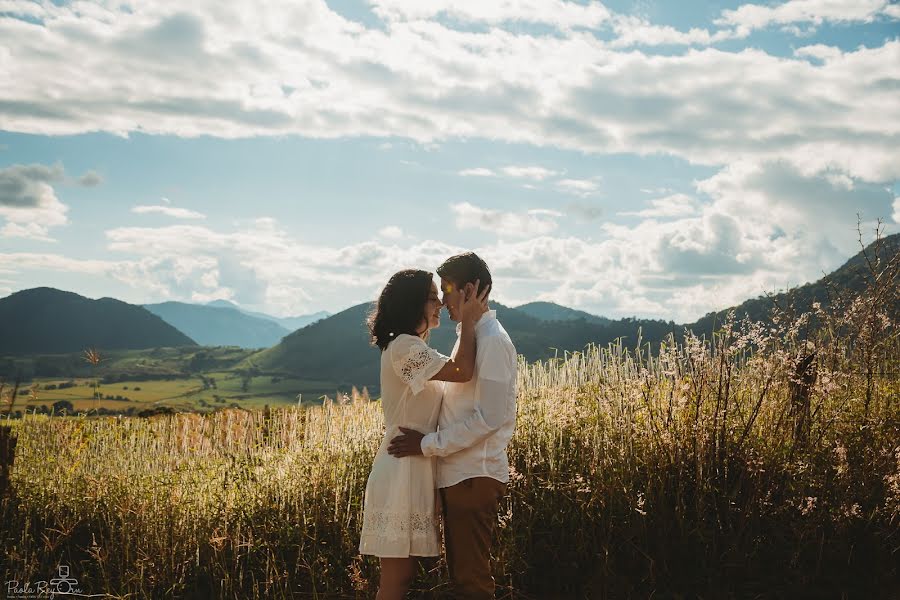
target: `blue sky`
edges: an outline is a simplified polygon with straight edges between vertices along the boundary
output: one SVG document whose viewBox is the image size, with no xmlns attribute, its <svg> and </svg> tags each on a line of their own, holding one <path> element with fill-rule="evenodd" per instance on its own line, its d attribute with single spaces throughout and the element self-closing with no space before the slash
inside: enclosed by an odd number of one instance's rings
<svg viewBox="0 0 900 600">
<path fill-rule="evenodd" d="M 900 155 L 900 4 L 885 1 L 793 0 L 782 3 L 569 2 L 564 0 L 450 1 L 375 0 L 248 3 L 42 3 L 6 0 L 0 11 L 0 295 L 41 285 L 134 302 L 232 300 L 248 308 L 283 315 L 339 310 L 373 298 L 390 273 L 409 266 L 432 270 L 451 253 L 472 249 L 486 258 L 495 275 L 495 299 L 511 305 L 545 299 L 612 317 L 636 315 L 687 321 L 752 296 L 819 278 L 857 251 L 856 214 L 869 236 L 878 217 L 889 234 L 898 231 Z"/>
</svg>

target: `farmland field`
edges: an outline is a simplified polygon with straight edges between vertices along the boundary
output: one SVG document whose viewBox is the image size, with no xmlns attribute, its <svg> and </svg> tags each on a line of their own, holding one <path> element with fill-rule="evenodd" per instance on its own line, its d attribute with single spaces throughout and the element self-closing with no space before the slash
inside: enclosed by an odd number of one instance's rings
<svg viewBox="0 0 900 600">
<path fill-rule="evenodd" d="M 211 372 L 196 377 L 167 380 L 125 380 L 114 383 L 98 384 L 95 389 L 93 380 L 80 378 L 73 379 L 39 378 L 30 383 L 38 385 L 34 398 L 25 397 L 20 406 L 36 407 L 43 404 L 50 405 L 60 400 L 69 400 L 77 411 L 88 410 L 99 406 L 108 409 L 125 409 L 129 407 L 168 406 L 200 411 L 205 403 L 211 405 L 236 403 L 251 406 L 260 406 L 264 404 L 297 404 L 297 394 L 303 394 L 305 402 L 318 402 L 323 394 L 334 397 L 335 389 L 327 382 L 268 376 L 249 377 L 245 391 L 242 376 L 226 372 Z M 203 380 L 214 381 L 215 387 L 207 386 Z M 71 382 L 76 385 L 59 389 L 60 384 L 65 385 Z M 94 396 L 95 392 L 101 396 L 98 401 Z"/>
<path fill-rule="evenodd" d="M 26 377 L 16 398 L 15 407 L 20 415 L 24 410 L 48 412 L 57 401 L 69 401 L 76 412 L 103 409 L 113 414 L 131 414 L 156 407 L 204 412 L 225 406 L 260 407 L 264 405 L 296 405 L 300 394 L 303 404 L 320 403 L 325 395 L 335 398 L 338 392 L 350 393 L 335 382 L 260 372 L 246 367 L 242 363 L 252 352 L 228 347 L 191 347 L 133 351 L 115 351 L 101 354 L 101 363 L 92 367 L 81 354 L 43 356 L 6 359 L 8 373 L 25 372 Z M 7 390 L 12 384 L 12 376 L 5 376 Z"/>
</svg>

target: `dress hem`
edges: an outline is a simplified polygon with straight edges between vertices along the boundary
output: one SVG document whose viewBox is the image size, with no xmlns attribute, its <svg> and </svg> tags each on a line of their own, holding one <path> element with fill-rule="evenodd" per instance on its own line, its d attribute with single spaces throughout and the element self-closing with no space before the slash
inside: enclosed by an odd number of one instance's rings
<svg viewBox="0 0 900 600">
<path fill-rule="evenodd" d="M 366 556 L 372 556 L 380 558 L 410 558 L 414 557 L 419 558 L 423 558 L 438 557 L 442 555 L 439 551 L 437 554 L 419 554 L 397 555 L 377 554 L 362 552 L 360 552 L 361 555 Z"/>
</svg>

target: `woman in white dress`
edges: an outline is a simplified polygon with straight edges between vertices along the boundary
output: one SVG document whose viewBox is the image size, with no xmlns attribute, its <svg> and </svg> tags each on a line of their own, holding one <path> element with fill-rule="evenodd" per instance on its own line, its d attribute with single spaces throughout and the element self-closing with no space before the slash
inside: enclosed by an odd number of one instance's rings
<svg viewBox="0 0 900 600">
<path fill-rule="evenodd" d="M 426 344 L 429 330 L 439 326 L 442 305 L 432 273 L 419 270 L 403 270 L 392 276 L 382 291 L 368 322 L 373 344 L 381 349 L 381 399 L 386 429 L 366 485 L 360 554 L 380 556 L 381 572 L 377 600 L 402 599 L 406 593 L 416 572 L 418 557 L 440 555 L 441 548 L 439 530 L 440 508 L 436 491 L 434 458 L 421 456 L 394 458 L 387 451 L 390 440 L 400 433 L 400 426 L 425 433 L 435 431 L 443 392 L 443 381 L 464 382 L 471 379 L 475 363 L 474 324 L 486 309 L 487 286 L 480 295 L 460 299 L 461 330 L 459 347 L 452 358 L 443 355 Z"/>
</svg>

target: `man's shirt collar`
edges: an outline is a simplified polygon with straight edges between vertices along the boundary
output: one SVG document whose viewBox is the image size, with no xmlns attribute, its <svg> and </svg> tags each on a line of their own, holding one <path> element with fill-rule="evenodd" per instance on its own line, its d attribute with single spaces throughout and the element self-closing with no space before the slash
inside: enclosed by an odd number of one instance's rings
<svg viewBox="0 0 900 600">
<path fill-rule="evenodd" d="M 484 313 L 476 323 L 476 330 L 484 324 L 492 320 L 496 320 L 496 310 L 489 310 Z M 456 323 L 456 330 L 458 336 L 461 332 L 461 323 Z"/>
</svg>

